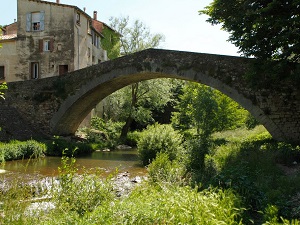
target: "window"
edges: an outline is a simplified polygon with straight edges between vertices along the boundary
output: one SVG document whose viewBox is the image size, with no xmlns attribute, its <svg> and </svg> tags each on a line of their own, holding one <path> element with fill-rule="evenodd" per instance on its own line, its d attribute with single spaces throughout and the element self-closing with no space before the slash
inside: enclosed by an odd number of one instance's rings
<svg viewBox="0 0 300 225">
<path fill-rule="evenodd" d="M 79 25 L 80 25 L 80 13 L 78 11 L 76 14 L 76 24 Z"/>
<path fill-rule="evenodd" d="M 96 32 L 92 31 L 92 44 L 98 48 L 100 48 L 100 37 L 98 36 Z"/>
<path fill-rule="evenodd" d="M 40 52 L 50 52 L 54 51 L 54 38 L 47 38 L 43 39 L 40 39 L 39 42 L 39 48 Z"/>
<path fill-rule="evenodd" d="M 91 24 L 89 20 L 87 22 L 87 33 L 90 34 L 91 34 Z"/>
<path fill-rule="evenodd" d="M 44 26 L 45 12 L 43 11 L 39 12 L 28 13 L 26 16 L 26 31 L 42 31 L 44 30 Z"/>
<path fill-rule="evenodd" d="M 5 72 L 4 68 L 5 70 L 4 66 L 0 66 L 0 80 L 4 80 L 5 78 L 5 73 L 3 72 Z"/>
<path fill-rule="evenodd" d="M 46 51 L 50 51 L 50 40 L 44 40 L 43 46 L 43 50 Z"/>
<path fill-rule="evenodd" d="M 67 73 L 68 73 L 68 65 L 59 65 L 59 75 L 61 75 Z"/>
<path fill-rule="evenodd" d="M 39 63 L 37 62 L 32 62 L 31 65 L 31 75 L 32 79 L 38 79 L 39 77 Z"/>
<path fill-rule="evenodd" d="M 62 44 L 57 44 L 57 49 L 58 51 L 62 51 Z"/>
</svg>

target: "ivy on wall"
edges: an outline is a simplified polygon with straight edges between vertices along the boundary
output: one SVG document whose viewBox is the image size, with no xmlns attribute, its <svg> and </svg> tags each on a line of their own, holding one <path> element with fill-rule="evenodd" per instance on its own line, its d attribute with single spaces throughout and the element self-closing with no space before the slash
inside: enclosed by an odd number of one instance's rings
<svg viewBox="0 0 300 225">
<path fill-rule="evenodd" d="M 107 51 L 107 55 L 109 59 L 113 59 L 119 57 L 120 55 L 120 35 L 113 30 L 105 26 L 104 27 L 102 33 L 104 37 L 101 42 L 102 48 Z"/>
</svg>

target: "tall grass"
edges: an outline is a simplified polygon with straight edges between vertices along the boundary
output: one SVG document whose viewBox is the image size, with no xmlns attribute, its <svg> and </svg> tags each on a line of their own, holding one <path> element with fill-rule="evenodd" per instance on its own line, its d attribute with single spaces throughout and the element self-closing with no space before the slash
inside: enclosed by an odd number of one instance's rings
<svg viewBox="0 0 300 225">
<path fill-rule="evenodd" d="M 197 189 L 168 182 L 146 182 L 139 185 L 128 195 L 117 198 L 113 191 L 114 190 L 110 179 L 103 180 L 98 176 L 92 175 L 87 172 L 81 175 L 77 175 L 77 170 L 75 166 L 75 159 L 70 159 L 66 157 L 62 159 L 62 164 L 58 178 L 59 184 L 52 187 L 46 194 L 51 197 L 50 203 L 55 207 L 45 207 L 45 202 L 40 202 L 40 207 L 34 211 L 30 210 L 32 206 L 30 199 L 33 197 L 33 193 L 27 189 L 20 188 L 20 182 L 14 183 L 12 187 L 5 192 L 0 194 L 0 201 L 2 204 L 0 211 L 1 217 L 0 224 L 113 224 L 240 224 L 242 211 L 239 197 L 229 190 L 210 189 L 201 192 Z"/>
<path fill-rule="evenodd" d="M 14 182 L 10 188 L 0 190 L 0 224 L 152 224 L 283 224 L 299 224 L 300 212 L 299 208 L 300 202 L 300 182 L 298 166 L 294 162 L 300 160 L 300 147 L 274 141 L 262 127 L 258 127 L 252 131 L 240 129 L 235 134 L 233 131 L 215 134 L 209 150 L 202 154 L 204 158 L 199 170 L 193 172 L 203 173 L 199 183 L 191 185 L 189 178 L 190 174 L 186 172 L 185 161 L 180 161 L 181 157 L 171 160 L 167 153 L 157 153 L 157 156 L 148 167 L 149 171 L 149 179 L 138 185 L 127 195 L 117 197 L 111 178 L 102 179 L 99 173 L 92 174 L 87 171 L 81 175 L 77 174 L 74 158 L 62 158 L 62 165 L 59 170 L 59 175 L 56 179 L 59 183 L 47 191 L 47 196 L 51 197 L 50 202 L 41 202 L 41 209 L 31 212 L 31 198 L 38 196 L 31 188 L 19 180 Z M 281 168 L 292 169 L 292 173 L 287 173 Z M 45 207 L 42 203 L 51 203 L 53 207 Z"/>
<path fill-rule="evenodd" d="M 5 161 L 22 159 L 29 158 L 37 158 L 45 154 L 46 150 L 46 148 L 45 144 L 37 142 L 38 141 L 33 140 L 25 141 L 23 142 L 14 140 L 8 143 L 0 143 L 0 163 Z"/>
<path fill-rule="evenodd" d="M 295 209 L 295 207 L 291 202 L 298 195 L 300 187 L 300 179 L 299 175 L 300 169 L 298 171 L 294 163 L 300 161 L 300 147 L 272 140 L 270 135 L 261 125 L 252 131 L 241 129 L 236 132 L 231 131 L 215 134 L 215 140 L 224 140 L 222 144 L 217 145 L 206 157 L 206 169 L 215 169 L 214 176 L 210 177 L 208 184 L 227 189 L 228 188 L 235 190 L 243 199 L 244 206 L 249 209 L 247 217 L 250 217 L 258 211 L 263 211 L 271 205 L 278 208 L 278 216 L 295 219 L 300 218 L 300 210 Z M 294 174 L 286 174 L 283 169 L 294 171 Z M 300 203 L 300 199 L 295 202 Z M 256 215 L 260 218 L 260 213 Z M 294 210 L 294 214 L 290 213 Z M 207 166 L 213 164 L 213 166 Z"/>
</svg>

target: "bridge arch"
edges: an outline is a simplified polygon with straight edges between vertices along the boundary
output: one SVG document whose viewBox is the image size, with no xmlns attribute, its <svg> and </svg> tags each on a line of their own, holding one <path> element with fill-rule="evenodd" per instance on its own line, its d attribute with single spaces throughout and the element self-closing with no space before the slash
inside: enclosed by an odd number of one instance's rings
<svg viewBox="0 0 300 225">
<path fill-rule="evenodd" d="M 52 134 L 67 135 L 74 134 L 81 122 L 96 105 L 103 99 L 114 92 L 128 85 L 141 81 L 160 78 L 173 78 L 196 82 L 207 85 L 218 90 L 234 100 L 251 113 L 271 134 L 276 140 L 284 140 L 285 136 L 278 126 L 260 106 L 257 101 L 253 101 L 253 93 L 249 92 L 247 88 L 240 88 L 245 86 L 243 78 L 247 65 L 244 58 L 223 56 L 207 55 L 202 59 L 203 55 L 200 57 L 186 57 L 180 58 L 171 52 L 166 52 L 169 54 L 157 57 L 157 54 L 143 55 L 125 56 L 125 64 L 122 59 L 117 59 L 114 64 L 115 66 L 108 71 L 103 72 L 96 69 L 105 65 L 105 63 L 92 67 L 88 70 L 79 71 L 76 73 L 88 73 L 92 75 L 90 79 L 83 85 L 72 95 L 68 96 L 62 103 L 57 111 L 53 116 L 50 122 L 50 129 Z M 121 60 L 119 65 L 118 60 Z"/>
</svg>

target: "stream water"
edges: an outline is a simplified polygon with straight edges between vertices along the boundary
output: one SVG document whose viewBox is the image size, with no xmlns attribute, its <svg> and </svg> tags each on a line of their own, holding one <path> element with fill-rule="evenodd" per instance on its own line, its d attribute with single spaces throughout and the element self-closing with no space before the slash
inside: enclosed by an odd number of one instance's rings
<svg viewBox="0 0 300 225">
<path fill-rule="evenodd" d="M 92 169 L 99 168 L 104 171 L 103 175 L 105 176 L 111 174 L 115 172 L 117 167 L 119 173 L 125 172 L 129 172 L 131 177 L 138 176 L 144 176 L 146 173 L 146 169 L 141 164 L 138 159 L 137 152 L 135 149 L 129 150 L 116 150 L 108 152 L 96 151 L 91 154 L 83 156 L 76 158 L 76 165 L 81 173 L 84 167 L 86 169 Z M 0 173 L 0 177 L 4 176 L 12 178 L 21 176 L 22 178 L 29 177 L 33 178 L 36 176 L 56 176 L 58 173 L 58 167 L 61 167 L 61 157 L 43 157 L 43 158 L 27 160 L 20 160 L 5 162 L 0 168 L 6 172 Z"/>
</svg>

